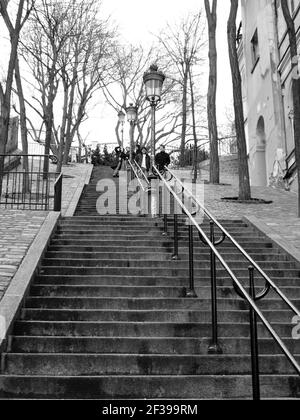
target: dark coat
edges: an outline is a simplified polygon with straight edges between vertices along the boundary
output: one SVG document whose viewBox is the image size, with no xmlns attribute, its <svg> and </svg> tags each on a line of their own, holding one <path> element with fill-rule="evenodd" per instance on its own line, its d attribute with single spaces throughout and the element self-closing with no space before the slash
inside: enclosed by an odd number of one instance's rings
<svg viewBox="0 0 300 420">
<path fill-rule="evenodd" d="M 159 170 L 162 170 L 166 167 L 164 166 L 169 166 L 171 162 L 170 155 L 165 152 L 160 152 L 160 153 L 156 155 L 155 161 L 156 165 L 157 166 Z"/>
</svg>

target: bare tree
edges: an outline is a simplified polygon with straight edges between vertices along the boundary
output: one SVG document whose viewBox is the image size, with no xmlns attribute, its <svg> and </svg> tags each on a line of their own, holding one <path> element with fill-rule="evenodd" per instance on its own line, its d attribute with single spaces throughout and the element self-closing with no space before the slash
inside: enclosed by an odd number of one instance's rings
<svg viewBox="0 0 300 420">
<path fill-rule="evenodd" d="M 199 54 L 202 48 L 206 43 L 204 36 L 202 21 L 202 10 L 200 12 L 194 15 L 190 14 L 180 22 L 180 24 L 176 26 L 168 24 L 165 30 L 160 35 L 158 38 L 161 44 L 166 52 L 170 62 L 170 66 L 172 66 L 174 70 L 174 78 L 181 87 L 182 100 L 182 108 L 181 112 L 182 116 L 181 136 L 181 153 L 180 162 L 183 167 L 184 163 L 184 158 L 186 141 L 188 126 L 188 118 L 189 106 L 188 102 L 189 94 L 189 82 L 190 70 L 192 66 L 199 63 L 200 59 Z"/>
<path fill-rule="evenodd" d="M 216 39 L 217 17 L 217 0 L 212 0 L 212 5 L 210 0 L 205 0 L 205 6 L 208 25 L 209 41 L 209 83 L 207 99 L 207 108 L 208 122 L 210 141 L 210 182 L 217 185 L 220 181 L 220 167 L 218 150 L 218 132 L 216 106 L 217 86 L 217 52 Z"/>
<path fill-rule="evenodd" d="M 130 45 L 126 47 L 117 43 L 113 50 L 113 61 L 114 65 L 108 83 L 106 79 L 102 81 L 102 86 L 103 92 L 108 104 L 112 107 L 117 114 L 121 109 L 126 110 L 131 102 L 135 104 L 138 108 L 138 119 L 136 127 L 139 135 L 139 140 L 142 144 L 144 136 L 144 128 L 150 114 L 145 115 L 145 110 L 147 107 L 142 82 L 143 75 L 147 68 L 150 64 L 153 57 L 152 50 L 146 51 L 141 47 Z M 122 143 L 120 135 L 120 123 L 118 120 L 115 131 L 118 144 L 121 146 Z"/>
<path fill-rule="evenodd" d="M 108 21 L 99 19 L 99 2 L 95 0 L 84 2 L 77 0 L 69 0 L 65 4 L 58 0 L 54 0 L 50 3 L 46 0 L 40 0 L 30 20 L 30 24 L 23 45 L 23 55 L 35 80 L 33 100 L 27 105 L 42 119 L 46 130 L 45 143 L 45 154 L 49 155 L 50 149 L 58 156 L 58 171 L 60 171 L 63 163 L 68 164 L 70 148 L 80 125 L 87 117 L 87 106 L 93 95 L 100 86 L 100 80 L 108 70 L 107 65 L 108 49 L 115 32 L 108 29 Z M 61 101 L 63 98 L 63 108 L 57 110 L 55 104 Z M 44 173 L 48 172 L 49 164 L 46 159 Z"/>
<path fill-rule="evenodd" d="M 68 39 L 72 34 L 75 24 L 76 0 L 69 0 L 66 5 L 58 1 L 49 2 L 46 0 L 40 0 L 36 6 L 30 20 L 30 24 L 23 44 L 25 57 L 38 84 L 38 90 L 40 94 L 40 98 L 34 98 L 41 108 L 46 131 L 45 140 L 45 155 L 49 155 L 54 132 L 54 103 L 57 96 L 59 85 L 59 58 L 65 46 Z M 49 171 L 49 161 L 45 158 L 44 169 L 45 176 Z"/>
<path fill-rule="evenodd" d="M 23 189 L 24 193 L 30 192 L 29 171 L 28 147 L 28 141 L 27 120 L 26 107 L 24 95 L 22 82 L 20 70 L 19 60 L 17 57 L 15 67 L 15 77 L 17 89 L 17 93 L 19 100 L 19 104 L 20 112 L 19 110 L 20 118 L 21 135 L 22 145 L 22 151 L 24 155 L 23 160 L 23 168 L 25 173 L 24 178 L 24 182 Z"/>
<path fill-rule="evenodd" d="M 300 218 L 300 77 L 298 64 L 299 60 L 298 59 L 297 36 L 294 20 L 292 16 L 289 8 L 289 4 L 287 0 L 281 0 L 281 4 L 283 13 L 287 27 L 289 36 L 290 52 L 292 67 L 292 73 L 293 77 L 292 86 L 293 99 L 294 117 L 294 127 L 295 149 L 295 155 L 297 164 L 298 178 L 298 215 Z"/>
<path fill-rule="evenodd" d="M 18 48 L 21 31 L 31 12 L 35 0 L 20 0 L 17 9 L 14 25 L 8 11 L 8 0 L 0 0 L 0 14 L 4 21 L 9 33 L 11 46 L 10 56 L 7 70 L 5 88 L 0 82 L 0 99 L 1 103 L 0 112 L 0 155 L 4 155 L 8 138 L 11 106 L 11 99 L 15 68 L 18 54 Z M 0 157 L 0 196 L 2 189 L 2 177 L 4 165 L 4 158 Z"/>
<path fill-rule="evenodd" d="M 243 105 L 242 84 L 237 51 L 237 28 L 236 24 L 239 0 L 231 0 L 231 5 L 227 28 L 229 53 L 232 77 L 235 119 L 237 138 L 239 165 L 239 199 L 246 201 L 251 199 L 251 189 L 250 184 L 248 160 L 246 139 L 245 130 L 245 125 Z"/>
<path fill-rule="evenodd" d="M 98 1 L 94 0 L 87 4 L 76 24 L 76 34 L 71 40 L 72 44 L 70 49 L 73 54 L 73 58 L 70 62 L 69 66 L 62 66 L 62 72 L 63 80 L 69 80 L 70 84 L 70 92 L 68 104 L 67 120 L 65 136 L 66 142 L 63 163 L 67 165 L 70 148 L 80 125 L 87 117 L 87 106 L 90 101 L 97 90 L 101 89 L 101 83 L 106 83 L 108 73 L 112 70 L 111 58 L 115 35 L 115 30 L 110 28 L 110 24 L 109 20 L 101 20 L 97 18 L 98 10 Z"/>
</svg>

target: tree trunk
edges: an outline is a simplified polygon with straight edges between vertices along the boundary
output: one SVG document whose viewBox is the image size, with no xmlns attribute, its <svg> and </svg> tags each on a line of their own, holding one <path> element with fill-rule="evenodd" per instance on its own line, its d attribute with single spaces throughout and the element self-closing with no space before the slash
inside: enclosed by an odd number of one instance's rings
<svg viewBox="0 0 300 420">
<path fill-rule="evenodd" d="M 187 62 L 184 67 L 185 67 L 185 70 L 183 84 L 183 88 L 182 109 L 182 124 L 181 145 L 181 150 L 180 163 L 181 167 L 185 167 L 185 154 L 186 142 L 187 120 L 187 103 L 188 87 L 188 83 L 189 65 Z"/>
<path fill-rule="evenodd" d="M 236 23 L 239 0 L 231 0 L 231 5 L 230 16 L 229 16 L 227 29 L 228 41 L 229 55 L 231 68 L 233 88 L 234 107 L 238 149 L 239 167 L 239 199 L 244 201 L 251 200 L 251 189 L 250 184 L 248 160 L 246 139 L 243 106 L 242 87 L 242 83 L 239 66 L 236 37 L 237 31 Z"/>
<path fill-rule="evenodd" d="M 2 194 L 2 182 L 4 174 L 5 155 L 7 139 L 6 141 L 4 140 L 8 138 L 9 122 L 9 118 L 10 114 L 9 109 L 4 103 L 2 106 L 0 120 L 0 197 Z"/>
<path fill-rule="evenodd" d="M 298 217 L 300 217 L 300 78 L 298 62 L 297 36 L 294 21 L 291 15 L 288 4 L 287 0 L 281 0 L 281 4 L 284 16 L 287 26 L 289 37 L 290 48 L 290 52 L 292 64 L 292 73 L 293 77 L 292 88 L 293 97 L 294 119 L 294 127 L 295 149 L 295 154 L 297 166 L 298 178 Z"/>
<path fill-rule="evenodd" d="M 8 138 L 10 117 L 11 99 L 12 88 L 14 76 L 15 66 L 17 58 L 18 46 L 20 34 L 22 27 L 22 17 L 25 0 L 20 0 L 18 6 L 17 19 L 16 17 L 15 27 L 13 27 L 7 12 L 7 4 L 1 8 L 1 13 L 8 29 L 10 34 L 11 49 L 6 82 L 6 86 L 5 93 L 2 98 L 3 102 L 0 114 L 0 155 L 4 155 Z M 0 156 L 0 197 L 2 193 L 2 182 L 5 158 Z"/>
<path fill-rule="evenodd" d="M 45 156 L 43 172 L 44 172 L 44 179 L 48 179 L 49 169 L 49 159 L 51 147 L 52 138 L 53 122 L 54 117 L 53 112 L 53 104 L 49 103 L 47 107 L 47 114 L 45 120 L 46 131 L 45 144 Z"/>
<path fill-rule="evenodd" d="M 45 125 L 46 129 L 45 142 L 45 157 L 46 155 L 44 162 L 44 179 L 48 179 L 49 167 L 49 160 L 48 156 L 50 156 L 51 146 L 52 141 L 54 116 L 53 105 L 53 96 L 51 92 L 50 92 L 48 96 L 48 102 L 46 108 L 46 114 L 44 117 Z"/>
<path fill-rule="evenodd" d="M 30 181 L 29 170 L 28 147 L 28 138 L 27 123 L 26 108 L 22 83 L 18 58 L 17 57 L 15 68 L 15 76 L 16 82 L 19 101 L 20 111 L 21 140 L 22 140 L 23 163 L 24 176 L 23 183 L 23 187 L 24 193 L 30 193 Z"/>
<path fill-rule="evenodd" d="M 64 82 L 64 102 L 63 111 L 62 124 L 60 132 L 60 142 L 59 146 L 58 159 L 57 171 L 59 174 L 62 170 L 63 160 L 64 156 L 65 140 L 66 132 L 67 120 L 68 100 L 68 94 L 69 90 L 68 87 L 67 82 Z"/>
<path fill-rule="evenodd" d="M 119 146 L 122 147 L 122 138 L 121 140 L 119 131 L 121 124 L 118 120 L 118 122 L 115 128 L 115 132 L 117 140 Z M 124 127 L 120 128 L 123 130 L 124 130 Z M 123 135 L 124 137 L 124 133 L 123 131 Z"/>
<path fill-rule="evenodd" d="M 8 140 L 10 117 L 11 101 L 11 97 L 15 66 L 17 57 L 17 53 L 19 37 L 19 33 L 18 36 L 11 36 L 11 51 L 8 70 L 6 84 L 6 88 L 4 96 L 1 110 L 0 115 L 0 155 L 5 155 L 6 145 Z M 4 165 L 5 159 L 3 156 L 0 156 L 0 197 L 2 193 L 2 181 L 4 169 Z"/>
<path fill-rule="evenodd" d="M 220 174 L 219 151 L 218 137 L 217 116 L 216 107 L 217 85 L 217 53 L 216 38 L 217 16 L 217 0 L 213 0 L 212 9 L 211 9 L 209 0 L 205 0 L 205 5 L 208 24 L 209 40 L 209 83 L 207 99 L 207 107 L 208 123 L 210 143 L 210 183 L 215 184 L 220 184 Z"/>
<path fill-rule="evenodd" d="M 189 78 L 190 82 L 191 98 L 191 107 L 192 111 L 193 127 L 194 147 L 194 157 L 193 168 L 194 172 L 193 177 L 193 182 L 195 183 L 197 182 L 198 174 L 198 142 L 196 126 L 195 104 L 194 89 L 193 84 L 193 80 L 191 68 L 189 68 Z"/>
<path fill-rule="evenodd" d="M 54 103 L 57 91 L 57 87 L 55 85 L 55 76 L 56 70 L 55 68 L 57 60 L 54 53 L 53 63 L 49 73 L 49 83 L 47 99 L 46 111 L 46 115 L 44 116 L 44 120 L 46 129 L 45 148 L 45 155 L 50 156 L 51 147 L 53 136 L 54 114 Z M 46 157 L 44 163 L 44 179 L 48 179 L 49 167 L 49 157 Z M 54 47 L 53 50 L 54 52 Z"/>
<path fill-rule="evenodd" d="M 75 72 L 73 76 L 73 82 L 71 86 L 71 90 L 69 100 L 69 104 L 67 118 L 67 124 L 66 137 L 65 148 L 64 152 L 63 165 L 68 165 L 69 160 L 69 156 L 71 148 L 75 133 L 72 135 L 73 110 L 75 97 L 76 81 L 77 80 L 76 71 Z"/>
</svg>

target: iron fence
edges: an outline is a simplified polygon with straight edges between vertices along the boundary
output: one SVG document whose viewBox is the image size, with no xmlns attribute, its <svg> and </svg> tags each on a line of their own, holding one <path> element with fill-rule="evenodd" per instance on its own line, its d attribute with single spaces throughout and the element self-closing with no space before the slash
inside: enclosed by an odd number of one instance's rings
<svg viewBox="0 0 300 420">
<path fill-rule="evenodd" d="M 23 210 L 38 210 L 43 211 L 54 210 L 55 205 L 59 208 L 58 202 L 59 198 L 54 195 L 60 194 L 61 201 L 61 189 L 57 188 L 57 181 L 62 179 L 62 175 L 51 170 L 57 168 L 53 165 L 50 165 L 50 173 L 44 171 L 46 161 L 51 157 L 43 155 L 23 155 L 16 154 L 12 155 L 0 155 L 0 208 Z"/>
</svg>

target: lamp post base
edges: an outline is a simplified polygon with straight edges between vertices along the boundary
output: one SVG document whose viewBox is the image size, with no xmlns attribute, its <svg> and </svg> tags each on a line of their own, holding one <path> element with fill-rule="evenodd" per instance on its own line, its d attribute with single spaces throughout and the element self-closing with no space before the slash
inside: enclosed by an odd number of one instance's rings
<svg viewBox="0 0 300 420">
<path fill-rule="evenodd" d="M 223 350 L 222 349 L 219 345 L 219 344 L 212 343 L 209 347 L 208 350 L 208 354 L 211 355 L 221 355 L 223 354 Z"/>
<path fill-rule="evenodd" d="M 190 299 L 194 299 L 198 297 L 195 291 L 196 290 L 189 289 L 187 291 L 186 289 L 185 297 Z"/>
</svg>

